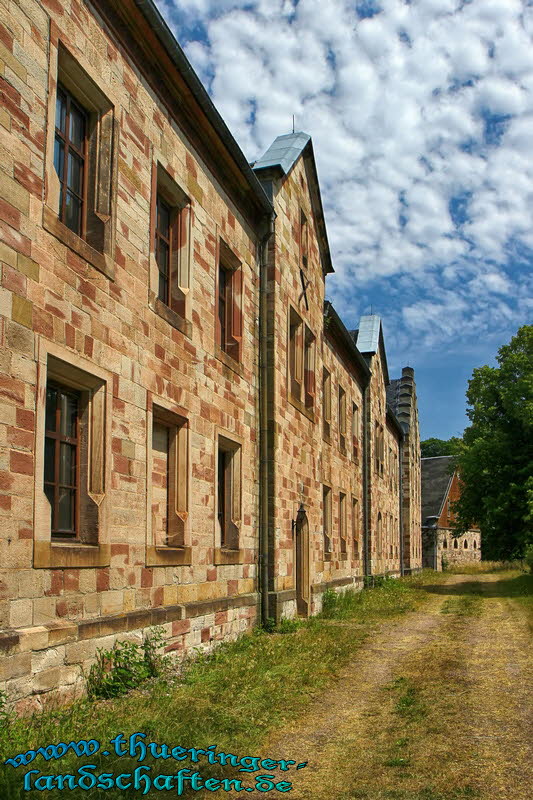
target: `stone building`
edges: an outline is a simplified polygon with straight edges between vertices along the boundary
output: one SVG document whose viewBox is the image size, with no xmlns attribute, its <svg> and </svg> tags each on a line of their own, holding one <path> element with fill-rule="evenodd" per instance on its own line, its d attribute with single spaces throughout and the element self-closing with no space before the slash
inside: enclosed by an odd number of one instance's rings
<svg viewBox="0 0 533 800">
<path fill-rule="evenodd" d="M 416 390 L 413 367 L 403 367 L 401 378 L 391 380 L 387 389 L 387 401 L 401 425 L 404 433 L 402 452 L 402 474 L 401 478 L 403 543 L 403 572 L 407 574 L 421 569 L 422 563 L 421 523 L 419 511 L 421 506 L 421 468 L 420 439 Z"/>
<path fill-rule="evenodd" d="M 325 587 L 362 586 L 364 575 L 401 573 L 408 529 L 410 568 L 416 565 L 416 529 L 405 526 L 405 441 L 418 441 L 416 410 L 402 424 L 386 401 L 388 375 L 380 320 L 364 317 L 355 340 L 325 298 L 325 277 L 333 271 L 310 136 L 300 133 L 279 137 L 252 169 L 151 1 L 27 0 L 6 9 L 2 21 L 0 224 L 0 684 L 21 711 L 40 707 L 45 697 L 72 698 L 99 647 L 108 649 L 118 637 L 138 638 L 152 625 L 162 625 L 168 651 L 180 652 L 237 636 L 263 617 L 316 613 Z"/>
<path fill-rule="evenodd" d="M 460 536 L 454 536 L 453 529 L 454 514 L 453 505 L 460 497 L 460 483 L 457 472 L 453 468 L 453 456 L 441 456 L 422 459 L 422 528 L 423 566 L 441 571 L 448 564 L 461 564 L 481 561 L 481 534 L 478 528 L 473 528 Z"/>
</svg>

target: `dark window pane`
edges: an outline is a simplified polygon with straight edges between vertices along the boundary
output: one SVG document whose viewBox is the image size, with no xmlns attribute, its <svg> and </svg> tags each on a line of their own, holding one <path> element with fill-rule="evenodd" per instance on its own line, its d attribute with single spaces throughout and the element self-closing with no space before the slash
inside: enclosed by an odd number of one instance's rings
<svg viewBox="0 0 533 800">
<path fill-rule="evenodd" d="M 45 438 L 45 454 L 44 477 L 44 482 L 54 482 L 55 480 L 54 458 L 55 452 L 55 440 L 49 438 Z"/>
<path fill-rule="evenodd" d="M 74 519 L 75 497 L 75 490 L 69 489 L 60 489 L 59 492 L 58 519 L 58 530 L 69 532 L 74 532 Z"/>
<path fill-rule="evenodd" d="M 78 400 L 76 396 L 66 393 L 62 393 L 60 402 L 61 408 L 61 414 L 60 431 L 62 435 L 75 438 L 76 436 L 76 422 L 78 414 Z"/>
<path fill-rule="evenodd" d="M 65 217 L 64 221 L 68 228 L 70 228 L 75 233 L 80 234 L 81 230 L 80 220 L 81 202 L 78 198 L 74 196 L 69 192 L 67 192 Z"/>
<path fill-rule="evenodd" d="M 159 275 L 159 279 L 158 296 L 161 301 L 165 303 L 167 302 L 168 292 L 168 282 L 163 274 L 160 271 Z"/>
<path fill-rule="evenodd" d="M 63 133 L 65 133 L 66 109 L 66 99 L 64 95 L 61 91 L 58 91 L 56 101 L 56 127 Z"/>
<path fill-rule="evenodd" d="M 61 442 L 60 447 L 59 472 L 59 483 L 64 486 L 74 486 L 76 482 L 76 447 L 63 442 Z"/>
<path fill-rule="evenodd" d="M 159 269 L 165 276 L 168 276 L 168 272 L 169 250 L 168 245 L 164 242 L 160 240 L 158 243 L 157 256 L 157 261 Z"/>
<path fill-rule="evenodd" d="M 71 152 L 68 155 L 68 173 L 67 182 L 68 188 L 80 196 L 83 190 L 83 160 Z"/>
<path fill-rule="evenodd" d="M 49 485 L 45 485 L 44 488 L 45 494 L 51 506 L 52 521 L 51 525 L 52 531 L 54 526 L 53 523 L 53 519 L 54 497 L 54 486 Z"/>
<path fill-rule="evenodd" d="M 169 240 L 170 216 L 170 210 L 163 202 L 159 200 L 158 203 L 158 214 L 157 227 L 160 234 Z"/>
<path fill-rule="evenodd" d="M 46 430 L 55 432 L 56 428 L 56 418 L 57 396 L 57 390 L 52 386 L 47 386 L 46 399 L 46 415 L 45 424 Z"/>
<path fill-rule="evenodd" d="M 85 120 L 83 115 L 71 102 L 70 117 L 70 139 L 74 146 L 80 149 L 82 148 L 85 135 Z"/>
<path fill-rule="evenodd" d="M 56 136 L 54 150 L 54 166 L 57 173 L 60 181 L 63 181 L 64 177 L 64 146 L 62 141 Z"/>
</svg>

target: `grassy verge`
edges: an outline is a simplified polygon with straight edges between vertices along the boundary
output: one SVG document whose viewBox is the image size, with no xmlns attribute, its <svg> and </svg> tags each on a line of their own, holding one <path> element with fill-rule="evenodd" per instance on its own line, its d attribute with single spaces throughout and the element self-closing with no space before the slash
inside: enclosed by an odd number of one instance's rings
<svg viewBox="0 0 533 800">
<path fill-rule="evenodd" d="M 27 796 L 22 789 L 23 771 L 38 768 L 43 774 L 74 773 L 85 763 L 95 764 L 95 773 L 129 773 L 138 763 L 128 756 L 102 755 L 105 748 L 114 753 L 109 741 L 120 732 L 126 737 L 137 731 L 146 733 L 146 740 L 174 746 L 205 748 L 216 744 L 217 750 L 242 756 L 251 754 L 270 731 L 301 712 L 317 692 L 322 691 L 356 651 L 362 641 L 379 623 L 416 608 L 424 600 L 423 576 L 385 581 L 382 587 L 358 593 L 348 592 L 336 599 L 330 595 L 323 618 L 313 618 L 290 634 L 267 634 L 259 630 L 234 642 L 221 645 L 209 656 L 200 656 L 188 666 L 179 682 L 159 679 L 119 699 L 93 702 L 81 701 L 67 708 L 41 713 L 30 718 L 9 720 L 0 728 L 0 760 L 53 743 L 93 739 L 101 743 L 100 751 L 90 757 L 76 757 L 68 753 L 58 761 L 47 762 L 39 755 L 30 765 L 14 768 L 8 765 L 0 769 L 0 797 L 5 800 Z M 159 771 L 171 775 L 180 767 L 195 767 L 189 760 L 180 763 L 147 757 L 144 763 L 152 768 L 152 779 Z M 104 796 L 99 788 L 67 791 L 69 797 L 95 798 Z M 220 775 L 222 768 L 218 765 L 210 768 L 200 756 L 199 768 L 203 776 Z M 139 791 L 108 789 L 105 798 L 140 796 Z M 46 790 L 47 798 L 63 797 L 66 791 Z"/>
<path fill-rule="evenodd" d="M 473 575 L 506 571 L 526 570 L 525 562 L 518 561 L 482 561 L 464 564 L 451 565 L 447 567 L 446 572 L 452 574 L 469 574 Z"/>
</svg>

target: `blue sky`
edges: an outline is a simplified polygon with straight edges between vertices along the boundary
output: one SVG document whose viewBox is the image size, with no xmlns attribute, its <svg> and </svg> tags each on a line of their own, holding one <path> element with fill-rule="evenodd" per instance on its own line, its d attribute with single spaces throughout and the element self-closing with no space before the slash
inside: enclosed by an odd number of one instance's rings
<svg viewBox="0 0 533 800">
<path fill-rule="evenodd" d="M 391 377 L 397 375 L 405 364 L 415 367 L 423 438 L 460 435 L 465 425 L 465 390 L 474 367 L 493 362 L 498 348 L 510 340 L 520 325 L 531 323 L 533 303 L 533 158 L 533 0 L 259 0 L 156 0 L 159 7 L 249 161 L 260 157 L 277 135 L 291 131 L 293 113 L 297 128 L 312 135 L 335 272 L 328 280 L 327 294 L 348 327 L 357 327 L 359 315 L 373 312 L 382 316 Z"/>
</svg>

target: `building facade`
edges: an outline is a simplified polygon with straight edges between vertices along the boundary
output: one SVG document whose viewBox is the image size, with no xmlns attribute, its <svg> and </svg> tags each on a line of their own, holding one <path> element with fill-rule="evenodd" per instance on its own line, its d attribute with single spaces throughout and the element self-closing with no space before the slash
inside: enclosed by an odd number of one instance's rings
<svg viewBox="0 0 533 800">
<path fill-rule="evenodd" d="M 422 458 L 422 530 L 423 566 L 440 571 L 451 565 L 471 563 L 481 561 L 481 534 L 479 528 L 472 528 L 460 536 L 455 536 L 453 526 L 455 519 L 453 504 L 460 498 L 460 484 L 458 473 L 453 469 L 453 456 Z"/>
<path fill-rule="evenodd" d="M 406 429 L 385 399 L 389 379 L 379 318 L 363 318 L 361 326 L 379 327 L 377 351 L 348 332 L 325 296 L 325 280 L 332 267 L 311 140 L 305 133 L 280 137 L 252 170 L 151 1 L 30 1 L 6 8 L 2 23 L 2 153 L 0 193 L 0 437 L 0 685 L 21 712 L 39 708 L 47 697 L 66 701 L 77 692 L 98 648 L 108 649 L 118 637 L 140 638 L 151 625 L 163 626 L 166 649 L 178 653 L 239 635 L 263 618 L 317 613 L 324 589 L 363 585 L 364 575 L 400 574 L 408 529 L 412 551 L 420 534 L 406 524 L 405 442 L 418 436 L 412 412 Z"/>
</svg>

